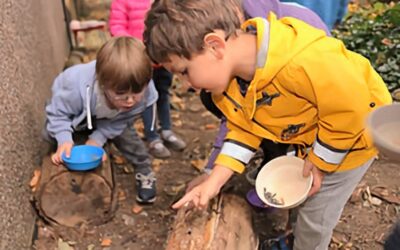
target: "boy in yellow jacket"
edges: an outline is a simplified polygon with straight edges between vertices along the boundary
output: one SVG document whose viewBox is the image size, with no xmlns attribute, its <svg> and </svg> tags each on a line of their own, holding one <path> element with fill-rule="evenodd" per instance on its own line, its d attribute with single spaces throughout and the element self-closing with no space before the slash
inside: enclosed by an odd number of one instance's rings
<svg viewBox="0 0 400 250">
<path fill-rule="evenodd" d="M 208 179 L 194 188 L 172 207 L 177 208 L 191 202 L 197 207 L 205 207 L 235 172 L 241 173 L 255 152 L 263 138 L 282 143 L 295 144 L 305 159 L 303 174 L 307 176 L 312 172 L 315 179 L 308 199 L 300 209 L 294 233 L 294 250 L 328 249 L 332 232 L 340 217 L 343 207 L 354 189 L 372 163 L 377 152 L 365 128 L 364 121 L 368 113 L 380 106 L 391 102 L 391 97 L 384 83 L 365 58 L 346 49 L 341 41 L 326 36 L 324 32 L 294 18 L 285 18 L 278 20 L 271 13 L 268 20 L 257 18 L 245 22 L 240 29 L 237 6 L 232 1 L 220 0 L 160 0 L 153 5 L 147 17 L 144 38 L 148 53 L 154 61 L 163 65 L 193 87 L 211 92 L 214 102 L 227 118 L 229 131 L 215 166 Z"/>
</svg>

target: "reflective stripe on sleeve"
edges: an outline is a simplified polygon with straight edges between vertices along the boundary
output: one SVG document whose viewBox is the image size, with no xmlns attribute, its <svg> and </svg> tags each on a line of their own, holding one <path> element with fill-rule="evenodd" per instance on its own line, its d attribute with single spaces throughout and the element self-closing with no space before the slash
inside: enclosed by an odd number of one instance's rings
<svg viewBox="0 0 400 250">
<path fill-rule="evenodd" d="M 247 164 L 254 155 L 256 150 L 252 150 L 248 148 L 242 146 L 232 141 L 225 141 L 221 150 L 220 154 L 226 155 L 231 157 L 245 164 Z"/>
<path fill-rule="evenodd" d="M 329 148 L 328 146 L 318 140 L 317 139 L 314 143 L 313 148 L 313 153 L 317 156 L 324 161 L 328 163 L 337 165 L 341 163 L 349 151 L 345 150 L 341 150 Z"/>
</svg>

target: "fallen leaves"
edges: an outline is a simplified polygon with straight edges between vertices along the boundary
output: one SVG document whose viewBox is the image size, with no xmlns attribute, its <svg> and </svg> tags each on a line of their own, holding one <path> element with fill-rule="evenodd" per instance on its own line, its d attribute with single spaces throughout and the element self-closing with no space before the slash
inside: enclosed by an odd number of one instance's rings
<svg viewBox="0 0 400 250">
<path fill-rule="evenodd" d="M 134 214 L 138 214 L 143 211 L 143 207 L 136 204 L 132 207 L 132 211 Z"/>
<path fill-rule="evenodd" d="M 152 167 L 153 171 L 157 173 L 158 172 L 160 171 L 161 167 L 161 165 L 164 161 L 160 159 L 153 159 L 152 163 Z"/>
<path fill-rule="evenodd" d="M 186 185 L 185 183 L 179 183 L 175 185 L 169 185 L 164 188 L 164 192 L 168 195 L 171 196 L 175 196 L 179 193 L 185 189 Z"/>
<path fill-rule="evenodd" d="M 205 130 L 213 130 L 217 129 L 217 125 L 215 124 L 206 124 L 204 127 Z"/>
<path fill-rule="evenodd" d="M 400 205 L 400 197 L 399 197 L 394 193 L 389 192 L 389 191 L 386 187 L 380 186 L 376 186 L 371 188 L 371 195 L 376 197 L 389 203 L 393 204 Z"/>
<path fill-rule="evenodd" d="M 170 103 L 173 109 L 178 110 L 184 110 L 185 108 L 185 104 L 183 100 L 179 97 L 176 95 L 172 95 L 170 98 Z"/>
<path fill-rule="evenodd" d="M 193 160 L 189 163 L 191 163 L 191 167 L 192 166 L 198 170 L 198 171 L 202 172 L 204 170 L 207 160 L 201 159 L 195 159 L 197 160 Z"/>
<path fill-rule="evenodd" d="M 126 200 L 126 195 L 124 191 L 123 190 L 119 190 L 118 193 L 118 201 L 122 201 Z"/>
<path fill-rule="evenodd" d="M 355 203 L 359 202 L 363 202 L 364 207 L 370 205 L 376 206 L 380 206 L 383 200 L 384 201 L 391 204 L 400 205 L 400 197 L 393 190 L 389 190 L 386 186 L 378 185 L 372 187 L 368 186 L 364 183 L 360 183 L 353 192 L 350 198 L 350 202 Z"/>
<path fill-rule="evenodd" d="M 58 241 L 58 245 L 57 243 L 58 250 L 74 250 L 74 248 L 67 243 L 69 242 L 64 242 L 63 239 L 59 238 Z"/>
<path fill-rule="evenodd" d="M 122 156 L 117 155 L 113 154 L 112 158 L 114 163 L 120 165 L 125 164 L 126 162 L 125 158 Z"/>
<path fill-rule="evenodd" d="M 103 247 L 107 247 L 111 246 L 112 242 L 113 241 L 109 238 L 104 238 L 103 240 L 102 238 L 101 245 Z"/>
</svg>

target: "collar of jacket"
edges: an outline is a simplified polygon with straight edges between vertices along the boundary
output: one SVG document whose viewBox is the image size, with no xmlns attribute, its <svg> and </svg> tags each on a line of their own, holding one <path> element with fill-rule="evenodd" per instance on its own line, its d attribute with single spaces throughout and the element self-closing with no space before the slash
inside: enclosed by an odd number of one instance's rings
<svg viewBox="0 0 400 250">
<path fill-rule="evenodd" d="M 255 18 L 249 20 L 242 25 L 242 29 L 246 30 L 251 27 L 255 28 L 257 37 L 257 55 L 256 70 L 255 75 L 247 90 L 246 97 L 242 107 L 245 114 L 251 119 L 254 115 L 256 107 L 257 95 L 257 82 L 261 77 L 265 65 L 267 61 L 267 57 L 269 44 L 269 30 L 270 26 L 268 20 L 261 18 Z"/>
</svg>

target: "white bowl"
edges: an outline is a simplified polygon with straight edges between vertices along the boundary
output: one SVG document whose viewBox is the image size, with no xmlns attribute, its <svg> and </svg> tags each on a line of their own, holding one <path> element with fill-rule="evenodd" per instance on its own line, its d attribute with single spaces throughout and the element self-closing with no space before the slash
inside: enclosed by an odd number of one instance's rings
<svg viewBox="0 0 400 250">
<path fill-rule="evenodd" d="M 372 112 L 369 116 L 367 120 L 367 125 L 371 132 L 375 145 L 378 149 L 380 153 L 387 157 L 391 160 L 395 161 L 400 162 L 400 103 L 394 103 L 396 104 L 382 106 Z"/>
<path fill-rule="evenodd" d="M 255 185 L 257 194 L 262 201 L 269 206 L 279 208 L 286 208 L 286 209 L 295 207 L 299 205 L 307 199 L 307 196 L 311 188 L 313 180 L 312 174 L 308 177 L 303 177 L 303 172 L 304 160 L 294 156 L 281 156 L 272 160 L 265 165 L 263 167 L 257 176 Z M 270 198 L 266 197 L 268 192 L 270 194 Z"/>
</svg>

